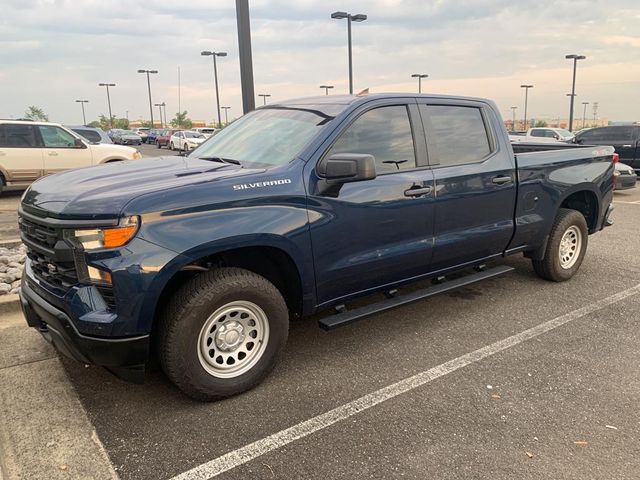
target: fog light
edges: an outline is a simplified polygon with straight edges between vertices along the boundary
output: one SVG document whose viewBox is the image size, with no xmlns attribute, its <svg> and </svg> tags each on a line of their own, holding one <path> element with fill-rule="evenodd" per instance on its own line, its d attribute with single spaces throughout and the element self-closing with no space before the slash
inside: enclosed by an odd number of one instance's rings
<svg viewBox="0 0 640 480">
<path fill-rule="evenodd" d="M 110 285 L 112 285 L 112 277 L 110 272 L 103 270 L 97 268 L 92 266 L 87 266 L 89 278 L 96 283 Z"/>
</svg>

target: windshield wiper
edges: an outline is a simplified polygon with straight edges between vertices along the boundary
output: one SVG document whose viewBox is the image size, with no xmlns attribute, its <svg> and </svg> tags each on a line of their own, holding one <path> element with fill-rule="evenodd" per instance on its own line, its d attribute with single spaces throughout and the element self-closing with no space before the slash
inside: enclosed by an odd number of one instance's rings
<svg viewBox="0 0 640 480">
<path fill-rule="evenodd" d="M 210 156 L 208 157 L 198 157 L 199 159 L 218 162 L 221 163 L 233 164 L 237 165 L 241 165 L 240 161 L 233 159 L 214 156 Z"/>
</svg>

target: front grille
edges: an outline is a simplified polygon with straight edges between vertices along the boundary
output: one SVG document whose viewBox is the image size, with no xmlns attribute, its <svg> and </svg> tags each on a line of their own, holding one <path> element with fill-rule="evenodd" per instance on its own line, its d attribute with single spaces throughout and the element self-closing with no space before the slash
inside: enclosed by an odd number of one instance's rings
<svg viewBox="0 0 640 480">
<path fill-rule="evenodd" d="M 27 248 L 27 255 L 31 262 L 31 268 L 34 276 L 47 288 L 60 296 L 65 294 L 70 288 L 82 283 L 90 284 L 86 271 L 86 266 L 83 252 L 75 251 L 63 240 L 63 229 L 46 224 L 45 220 L 36 219 L 32 216 L 27 217 L 21 214 L 19 218 L 19 223 L 22 239 Z M 112 285 L 94 285 L 110 309 L 115 309 L 116 304 Z"/>
</svg>

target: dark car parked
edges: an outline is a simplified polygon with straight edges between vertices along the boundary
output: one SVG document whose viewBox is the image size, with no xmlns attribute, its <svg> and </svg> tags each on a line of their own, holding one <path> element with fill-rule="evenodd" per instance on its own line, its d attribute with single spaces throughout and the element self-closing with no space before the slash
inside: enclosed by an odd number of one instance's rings
<svg viewBox="0 0 640 480">
<path fill-rule="evenodd" d="M 90 142 L 93 143 L 99 143 L 112 144 L 113 142 L 106 132 L 101 129 L 87 126 L 73 126 L 65 125 L 65 127 L 80 135 Z"/>
<path fill-rule="evenodd" d="M 163 157 L 75 170 L 47 176 L 32 185 L 23 196 L 19 210 L 20 233 L 27 252 L 20 297 L 27 322 L 67 355 L 85 363 L 101 365 L 123 378 L 141 382 L 150 353 L 156 353 L 169 379 L 193 398 L 209 400 L 236 394 L 257 385 L 271 370 L 286 344 L 290 318 L 304 317 L 333 308 L 336 314 L 319 317 L 320 327 L 329 330 L 396 307 L 513 270 L 510 265 L 485 266 L 508 255 L 525 254 L 540 277 L 555 282 L 570 280 L 580 269 L 590 236 L 608 225 L 613 196 L 614 148 L 567 144 L 511 145 L 496 105 L 488 100 L 434 95 L 382 94 L 367 96 L 322 96 L 260 107 L 234 122 L 181 159 Z M 403 292 L 405 283 L 434 278 L 438 284 Z M 354 305 L 351 300 L 374 293 L 384 293 L 376 304 Z M 402 334 L 390 330 L 388 342 L 402 346 Z M 313 375 L 311 361 L 300 365 Z"/>
<path fill-rule="evenodd" d="M 613 146 L 620 157 L 620 161 L 632 167 L 638 175 L 640 172 L 640 125 L 625 125 L 623 126 L 608 126 L 589 129 L 578 133 L 575 138 L 575 143 L 585 145 L 602 145 Z"/>
<path fill-rule="evenodd" d="M 177 132 L 182 131 L 182 129 L 166 129 L 161 132 L 156 138 L 155 143 L 158 148 L 167 147 L 168 149 L 169 145 L 171 136 Z"/>
</svg>

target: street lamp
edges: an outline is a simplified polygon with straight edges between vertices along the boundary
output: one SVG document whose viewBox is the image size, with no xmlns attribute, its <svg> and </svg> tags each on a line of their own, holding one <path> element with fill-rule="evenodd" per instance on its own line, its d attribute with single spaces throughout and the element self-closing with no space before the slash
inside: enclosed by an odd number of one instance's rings
<svg viewBox="0 0 640 480">
<path fill-rule="evenodd" d="M 160 128 L 164 128 L 162 117 L 162 107 L 166 105 L 165 104 L 164 102 L 162 103 L 155 103 L 154 106 L 156 106 L 159 108 L 159 112 L 160 118 L 159 116 L 160 122 Z"/>
<path fill-rule="evenodd" d="M 518 107 L 517 106 L 513 106 L 511 107 L 510 107 L 512 111 L 512 130 L 515 131 L 516 131 L 516 111 Z"/>
<path fill-rule="evenodd" d="M 136 72 L 146 74 L 147 78 L 148 88 L 149 99 L 150 113 L 151 128 L 155 127 L 154 126 L 153 115 L 153 106 L 151 94 L 150 81 L 150 74 L 156 74 L 159 72 L 156 70 L 150 70 L 140 69 Z"/>
<path fill-rule="evenodd" d="M 202 51 L 201 54 L 203 56 L 210 56 L 213 58 L 214 74 L 214 78 L 216 98 L 217 115 L 218 119 L 218 124 L 220 127 L 221 123 L 220 105 L 219 98 L 219 93 L 217 73 L 217 68 L 216 57 L 223 57 L 227 56 L 227 52 Z"/>
<path fill-rule="evenodd" d="M 573 59 L 573 76 L 571 97 L 570 106 L 569 127 L 569 131 L 573 130 L 574 103 L 575 91 L 576 75 L 577 61 L 587 59 L 584 55 L 571 54 L 564 57 L 567 59 Z"/>
<path fill-rule="evenodd" d="M 329 89 L 333 89 L 335 87 L 332 85 L 322 85 L 318 88 L 325 89 L 325 94 L 328 95 L 328 93 Z"/>
<path fill-rule="evenodd" d="M 225 125 L 228 125 L 228 110 L 231 108 L 228 106 L 223 106 L 221 107 L 225 112 Z"/>
<path fill-rule="evenodd" d="M 86 119 L 84 105 L 85 103 L 89 103 L 89 101 L 87 100 L 82 100 L 78 99 L 74 101 L 77 103 L 81 103 L 83 119 L 83 125 L 86 125 Z"/>
<path fill-rule="evenodd" d="M 346 12 L 338 11 L 332 13 L 331 16 L 332 19 L 347 19 L 348 29 L 348 49 L 349 71 L 349 94 L 353 94 L 353 83 L 352 60 L 352 45 L 351 22 L 361 22 L 367 20 L 367 15 L 363 14 L 359 14 L 353 15 Z"/>
<path fill-rule="evenodd" d="M 418 78 L 419 88 L 419 93 L 421 93 L 421 82 L 422 78 L 428 78 L 429 75 L 427 74 L 418 74 L 416 73 L 411 75 L 412 78 Z"/>
<path fill-rule="evenodd" d="M 263 105 L 266 105 L 266 98 L 272 96 L 269 94 L 258 94 L 258 96 L 263 97 Z"/>
<path fill-rule="evenodd" d="M 584 130 L 586 123 L 586 109 L 589 104 L 589 102 L 582 102 L 583 108 L 583 127 L 582 127 Z"/>
<path fill-rule="evenodd" d="M 109 87 L 114 87 L 117 85 L 114 83 L 99 83 L 98 86 L 102 86 L 106 87 L 107 98 L 108 100 L 109 120 L 110 127 L 113 128 L 113 118 L 111 108 L 110 98 Z"/>
<path fill-rule="evenodd" d="M 534 87 L 535 86 L 531 85 L 524 84 L 520 87 L 525 89 L 525 97 L 524 114 L 524 118 L 523 125 L 525 132 L 527 129 L 527 118 L 528 98 L 528 91 L 529 89 Z"/>
</svg>

